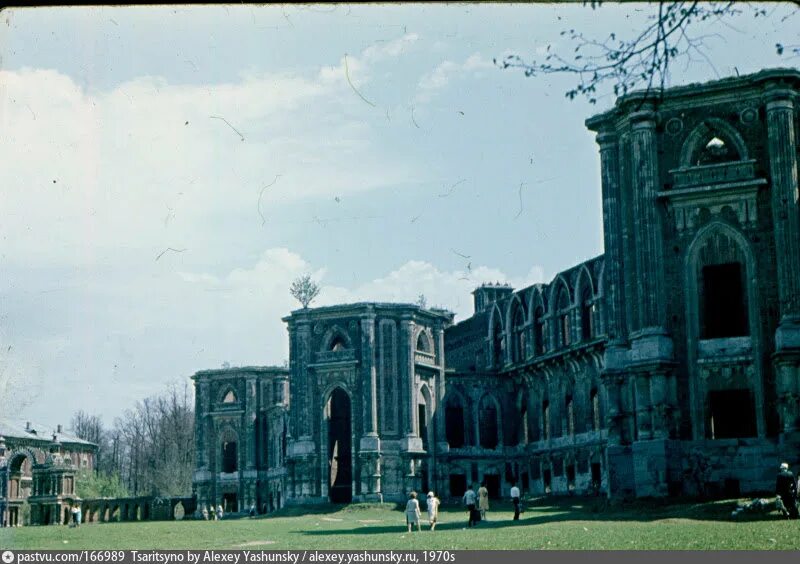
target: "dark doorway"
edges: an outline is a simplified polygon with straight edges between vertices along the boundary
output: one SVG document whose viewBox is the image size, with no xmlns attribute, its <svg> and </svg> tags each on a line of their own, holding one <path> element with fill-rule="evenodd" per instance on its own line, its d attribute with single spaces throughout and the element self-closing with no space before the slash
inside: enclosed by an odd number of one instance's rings
<svg viewBox="0 0 800 564">
<path fill-rule="evenodd" d="M 551 493 L 552 487 L 552 474 L 550 469 L 545 469 L 543 472 L 543 480 L 544 492 L 547 494 Z"/>
<path fill-rule="evenodd" d="M 746 302 L 744 288 L 743 271 L 741 263 L 730 263 L 725 264 L 705 266 L 702 270 L 702 338 L 706 339 L 745 336 L 749 334 L 747 325 Z"/>
<path fill-rule="evenodd" d="M 222 473 L 229 473 L 236 472 L 237 468 L 237 443 L 232 441 L 225 441 L 222 445 Z"/>
<path fill-rule="evenodd" d="M 500 498 L 500 474 L 484 474 L 484 482 L 488 491 L 489 498 L 496 499 Z"/>
<path fill-rule="evenodd" d="M 750 390 L 716 390 L 708 393 L 710 419 L 708 423 L 707 435 L 712 439 L 753 437 L 757 435 L 754 405 Z"/>
<path fill-rule="evenodd" d="M 223 496 L 223 508 L 226 513 L 234 513 L 238 511 L 237 493 L 224 493 Z"/>
<path fill-rule="evenodd" d="M 464 411 L 462 406 L 447 406 L 445 410 L 445 420 L 447 442 L 451 448 L 459 448 L 464 446 Z"/>
<path fill-rule="evenodd" d="M 466 491 L 466 487 L 467 481 L 465 474 L 451 474 L 449 477 L 449 483 L 450 495 L 454 497 L 462 497 Z"/>
<path fill-rule="evenodd" d="M 352 499 L 352 472 L 351 449 L 351 408 L 349 396 L 340 388 L 336 388 L 331 395 L 329 402 L 328 442 L 329 482 L 329 498 L 332 503 L 349 503 Z"/>
<path fill-rule="evenodd" d="M 591 463 L 591 475 L 592 489 L 599 492 L 602 483 L 601 464 L 599 463 Z"/>
<path fill-rule="evenodd" d="M 576 468 L 574 464 L 570 464 L 566 466 L 565 470 L 567 481 L 567 487 L 569 492 L 573 492 L 575 488 L 576 476 Z"/>
<path fill-rule="evenodd" d="M 418 404 L 418 423 L 419 435 L 421 439 L 422 443 L 423 449 L 427 451 L 428 449 L 428 438 L 427 417 L 426 408 L 425 404 Z"/>
</svg>

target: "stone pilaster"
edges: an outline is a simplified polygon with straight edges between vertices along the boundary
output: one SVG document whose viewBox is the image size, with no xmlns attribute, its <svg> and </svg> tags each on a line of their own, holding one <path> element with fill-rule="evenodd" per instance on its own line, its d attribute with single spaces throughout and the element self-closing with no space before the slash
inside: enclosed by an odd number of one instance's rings
<svg viewBox="0 0 800 564">
<path fill-rule="evenodd" d="M 796 128 L 795 91 L 772 83 L 767 88 L 764 98 L 766 107 L 773 224 L 776 248 L 780 318 L 780 324 L 776 337 L 776 350 L 800 348 L 800 204 L 798 200 L 798 174 Z"/>
<path fill-rule="evenodd" d="M 622 232 L 622 207 L 619 177 L 619 152 L 617 136 L 613 132 L 601 131 L 597 136 L 597 142 L 600 148 L 604 227 L 605 269 L 605 285 L 606 331 L 612 343 L 621 339 L 626 333 L 626 321 L 624 297 L 624 266 Z"/>
<path fill-rule="evenodd" d="M 422 451 L 422 442 L 419 437 L 416 416 L 416 385 L 414 352 L 415 348 L 414 338 L 415 322 L 411 319 L 405 318 L 400 321 L 400 372 L 404 390 L 404 410 L 405 420 L 404 424 L 405 432 L 404 450 L 413 451 Z"/>
<path fill-rule="evenodd" d="M 377 396 L 376 344 L 375 331 L 375 316 L 369 316 L 361 320 L 361 364 L 364 413 L 364 435 L 370 437 L 378 437 Z"/>
<path fill-rule="evenodd" d="M 664 328 L 666 315 L 663 297 L 664 293 L 663 248 L 657 197 L 659 179 L 658 174 L 658 158 L 656 132 L 656 115 L 651 106 L 645 105 L 642 109 L 631 114 L 632 143 L 632 167 L 634 198 L 634 208 L 637 268 L 639 316 L 637 329 Z"/>
<path fill-rule="evenodd" d="M 256 423 L 257 419 L 256 415 L 257 399 L 257 383 L 256 378 L 252 377 L 246 379 L 246 387 L 245 394 L 246 402 L 243 426 L 245 433 L 244 440 L 246 448 L 246 458 L 245 462 L 247 470 L 253 470 L 256 465 Z"/>
<path fill-rule="evenodd" d="M 196 470 L 202 470 L 206 469 L 208 464 L 205 428 L 204 419 L 208 409 L 208 382 L 195 382 L 196 393 L 195 406 L 195 426 L 196 432 L 195 436 L 196 454 Z"/>
</svg>

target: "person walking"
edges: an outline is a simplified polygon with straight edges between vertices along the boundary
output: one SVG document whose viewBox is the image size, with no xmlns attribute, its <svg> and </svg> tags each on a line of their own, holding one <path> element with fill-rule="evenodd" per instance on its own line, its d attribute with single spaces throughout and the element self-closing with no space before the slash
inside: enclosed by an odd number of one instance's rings
<svg viewBox="0 0 800 564">
<path fill-rule="evenodd" d="M 221 520 L 223 519 L 224 513 L 222 505 L 221 504 L 217 506 L 217 508 L 216 512 L 217 520 Z"/>
<path fill-rule="evenodd" d="M 797 486 L 794 475 L 789 469 L 788 463 L 784 462 L 780 466 L 776 482 L 776 494 L 780 497 L 784 507 L 784 515 L 791 519 L 798 519 L 797 496 Z"/>
<path fill-rule="evenodd" d="M 203 520 L 208 521 L 209 517 L 209 513 L 207 508 L 204 504 L 201 511 L 201 513 Z"/>
<path fill-rule="evenodd" d="M 418 531 L 421 531 L 420 518 L 420 508 L 416 492 L 412 491 L 409 495 L 409 500 L 408 500 L 405 513 L 407 522 L 408 532 L 412 532 L 412 527 L 416 524 Z"/>
<path fill-rule="evenodd" d="M 510 496 L 512 500 L 514 507 L 514 515 L 513 520 L 519 520 L 520 510 L 520 491 L 515 482 L 512 482 L 512 486 L 510 492 Z"/>
<path fill-rule="evenodd" d="M 80 527 L 82 520 L 82 509 L 80 505 L 77 505 L 76 508 L 75 519 L 76 527 Z"/>
<path fill-rule="evenodd" d="M 71 521 L 69 525 L 70 529 L 77 526 L 77 508 L 74 504 L 70 510 L 71 517 Z"/>
<path fill-rule="evenodd" d="M 465 493 L 463 497 L 463 501 L 468 510 L 469 514 L 468 523 L 468 527 L 472 527 L 473 525 L 477 524 L 476 513 L 476 494 L 471 485 Z"/>
<path fill-rule="evenodd" d="M 478 491 L 478 508 L 480 512 L 481 520 L 486 520 L 486 513 L 489 509 L 489 493 L 487 488 L 485 482 L 483 482 L 480 487 Z"/>
<path fill-rule="evenodd" d="M 431 532 L 434 530 L 438 520 L 438 510 L 440 503 L 440 499 L 436 498 L 434 492 L 430 491 L 427 495 L 427 510 L 430 527 Z"/>
</svg>

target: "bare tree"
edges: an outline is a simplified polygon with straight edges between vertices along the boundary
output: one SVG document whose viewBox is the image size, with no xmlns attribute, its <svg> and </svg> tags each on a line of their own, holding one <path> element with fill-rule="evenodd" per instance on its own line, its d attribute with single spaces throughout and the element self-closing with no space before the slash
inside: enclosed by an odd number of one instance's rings
<svg viewBox="0 0 800 564">
<path fill-rule="evenodd" d="M 307 309 L 311 302 L 317 297 L 321 290 L 318 284 L 313 281 L 309 273 L 294 280 L 290 288 L 291 295 L 301 303 L 303 309 Z"/>
<path fill-rule="evenodd" d="M 576 29 L 563 30 L 560 35 L 569 39 L 574 47 L 569 55 L 557 52 L 548 45 L 543 60 L 526 60 L 518 55 L 511 55 L 496 63 L 504 68 L 516 68 L 524 70 L 526 76 L 533 76 L 559 73 L 577 75 L 577 85 L 566 92 L 568 99 L 583 96 L 591 103 L 596 103 L 600 86 L 611 83 L 614 95 L 623 95 L 637 88 L 663 90 L 671 66 L 678 60 L 690 62 L 701 60 L 711 63 L 706 47 L 713 34 L 703 33 L 702 22 L 729 25 L 728 21 L 748 13 L 755 18 L 776 17 L 783 22 L 795 15 L 800 2 L 796 0 L 788 5 L 761 6 L 732 2 L 662 1 L 643 5 L 653 10 L 643 29 L 629 37 L 619 37 L 615 32 L 599 39 Z M 775 43 L 777 55 L 787 53 L 800 55 L 800 44 L 790 45 Z M 600 8 L 602 1 L 583 2 L 594 10 Z"/>
<path fill-rule="evenodd" d="M 417 305 L 422 308 L 426 308 L 427 304 L 427 299 L 425 295 L 421 293 L 418 297 L 416 304 Z"/>
</svg>

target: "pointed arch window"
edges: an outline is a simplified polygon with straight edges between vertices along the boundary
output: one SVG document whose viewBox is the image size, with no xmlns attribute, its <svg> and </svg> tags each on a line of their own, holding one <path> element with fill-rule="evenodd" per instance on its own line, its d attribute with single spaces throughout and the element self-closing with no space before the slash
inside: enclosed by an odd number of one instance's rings
<svg viewBox="0 0 800 564">
<path fill-rule="evenodd" d="M 740 156 L 732 143 L 727 142 L 722 134 L 711 133 L 704 143 L 701 143 L 695 159 L 694 164 L 701 166 L 736 161 L 740 160 Z"/>
<path fill-rule="evenodd" d="M 513 358 L 514 362 L 519 362 L 524 361 L 527 356 L 527 341 L 525 327 L 525 317 L 523 308 L 520 305 L 515 310 L 512 322 L 513 332 Z"/>
<path fill-rule="evenodd" d="M 544 309 L 539 305 L 534 311 L 533 330 L 534 330 L 533 341 L 534 355 L 540 355 L 545 352 L 544 337 L 545 332 L 544 329 L 545 324 L 544 317 Z"/>
<path fill-rule="evenodd" d="M 231 389 L 226 392 L 226 393 L 223 398 L 222 403 L 227 404 L 237 403 L 237 399 L 236 395 L 232 389 Z"/>
<path fill-rule="evenodd" d="M 329 350 L 335 352 L 341 351 L 346 349 L 347 345 L 346 341 L 342 335 L 336 335 L 332 340 L 329 347 Z"/>
<path fill-rule="evenodd" d="M 569 346 L 571 342 L 570 335 L 571 328 L 570 325 L 570 305 L 569 294 L 566 288 L 563 286 L 559 292 L 557 303 L 557 327 L 560 343 L 564 347 Z"/>
<path fill-rule="evenodd" d="M 431 343 L 429 337 L 423 330 L 418 337 L 416 346 L 416 350 L 425 353 L 432 354 L 433 352 Z"/>
<path fill-rule="evenodd" d="M 499 443 L 498 420 L 498 411 L 494 402 L 485 396 L 481 403 L 479 411 L 479 421 L 480 447 L 487 449 L 495 449 Z"/>
<path fill-rule="evenodd" d="M 601 426 L 600 413 L 599 396 L 597 388 L 593 388 L 590 393 L 590 401 L 592 424 L 592 429 L 595 431 L 599 431 Z"/>
<path fill-rule="evenodd" d="M 592 290 L 588 283 L 584 285 L 581 296 L 581 307 L 580 311 L 581 319 L 581 335 L 583 340 L 586 341 L 591 340 L 594 336 L 594 325 L 595 305 L 593 301 Z"/>
<path fill-rule="evenodd" d="M 494 366 L 500 368 L 504 362 L 503 358 L 504 350 L 503 330 L 502 325 L 499 319 L 499 315 L 495 314 L 492 336 L 492 351 Z"/>
<path fill-rule="evenodd" d="M 749 335 L 747 316 L 747 303 L 745 290 L 744 269 L 742 264 L 738 262 L 731 263 L 707 265 L 702 268 L 702 288 L 700 317 L 702 338 L 707 339 L 746 336 Z"/>
</svg>

